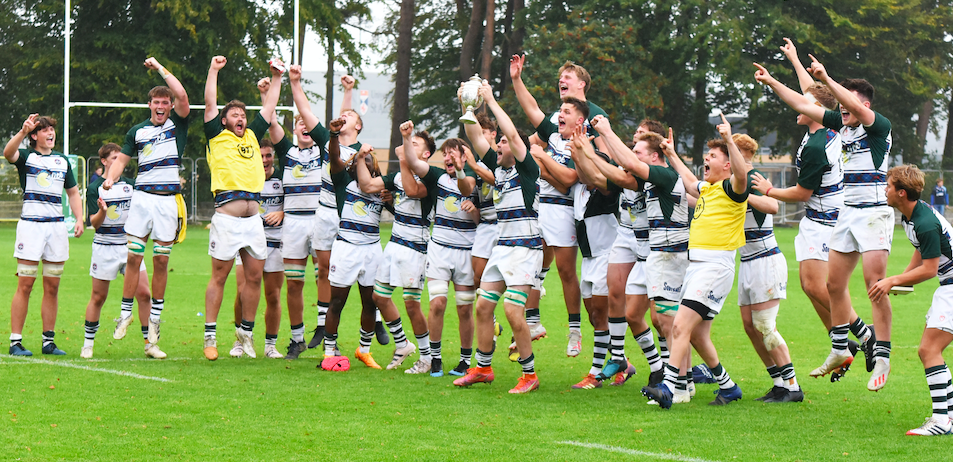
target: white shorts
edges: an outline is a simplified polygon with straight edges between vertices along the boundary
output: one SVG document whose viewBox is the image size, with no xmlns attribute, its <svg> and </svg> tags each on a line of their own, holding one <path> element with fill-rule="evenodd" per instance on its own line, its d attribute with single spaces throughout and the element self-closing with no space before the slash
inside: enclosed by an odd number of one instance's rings
<svg viewBox="0 0 953 462">
<path fill-rule="evenodd" d="M 945 286 L 940 286 L 934 293 L 931 306 L 926 315 L 926 328 L 938 329 L 953 334 L 953 285 L 947 285 Z"/>
<path fill-rule="evenodd" d="M 724 251 L 724 261 L 690 261 L 685 274 L 683 296 L 681 305 L 689 308 L 699 313 L 704 320 L 712 320 L 721 310 L 728 295 L 732 289 L 735 275 L 734 259 L 737 252 L 731 251 Z"/>
<path fill-rule="evenodd" d="M 295 215 L 285 214 L 282 224 L 281 249 L 281 257 L 287 259 L 307 259 L 309 255 L 312 255 L 313 237 L 316 227 L 316 221 L 315 216 L 309 215 Z"/>
<path fill-rule="evenodd" d="M 342 240 L 335 240 L 331 249 L 331 257 L 329 271 L 329 281 L 332 286 L 339 287 L 351 287 L 355 282 L 364 287 L 373 287 L 380 262 L 381 262 L 382 250 L 379 243 L 360 245 L 355 245 Z"/>
<path fill-rule="evenodd" d="M 875 250 L 886 250 L 890 252 L 895 224 L 894 208 L 887 206 L 864 208 L 844 207 L 840 209 L 837 222 L 833 229 L 829 245 L 831 250 L 843 253 L 858 252 L 862 253 Z"/>
<path fill-rule="evenodd" d="M 43 260 L 56 263 L 67 261 L 69 256 L 69 243 L 67 231 L 64 222 L 39 222 L 20 220 L 17 225 L 14 258 L 38 262 Z"/>
<path fill-rule="evenodd" d="M 800 220 L 798 233 L 795 238 L 795 253 L 797 261 L 813 260 L 828 261 L 831 236 L 834 227 L 821 224 L 806 217 Z"/>
<path fill-rule="evenodd" d="M 671 252 L 651 251 L 646 261 L 645 272 L 646 281 L 649 281 L 647 293 L 650 299 L 655 300 L 662 299 L 677 302 L 681 301 L 684 293 L 683 286 L 685 279 L 686 270 L 689 264 L 688 257 L 688 252 Z"/>
<path fill-rule="evenodd" d="M 619 231 L 616 236 L 609 254 L 609 264 L 622 263 L 633 263 L 638 261 L 637 249 L 638 243 L 634 234 L 630 229 L 619 226 Z"/>
<path fill-rule="evenodd" d="M 588 299 L 594 296 L 608 296 L 608 291 L 607 276 L 609 261 L 609 252 L 602 255 L 582 259 L 580 284 L 581 296 L 584 299 Z"/>
<path fill-rule="evenodd" d="M 263 223 L 258 214 L 248 217 L 237 217 L 215 212 L 212 218 L 209 236 L 209 243 L 208 254 L 213 258 L 224 261 L 231 261 L 238 255 L 240 250 L 244 249 L 255 259 L 264 260 L 267 252 Z"/>
<path fill-rule="evenodd" d="M 638 261 L 632 267 L 626 281 L 625 294 L 628 295 L 647 295 L 648 293 L 646 269 L 647 263 L 646 261 Z"/>
<path fill-rule="evenodd" d="M 471 251 L 446 247 L 436 243 L 430 242 L 426 259 L 426 275 L 429 280 L 451 281 L 457 286 L 474 286 L 474 275 L 471 258 Z"/>
<path fill-rule="evenodd" d="M 541 204 L 539 206 L 539 223 L 540 233 L 547 246 L 552 247 L 577 247 L 577 240 L 573 207 L 553 204 Z"/>
<path fill-rule="evenodd" d="M 504 281 L 507 287 L 524 286 L 522 285 L 536 286 L 537 276 L 542 267 L 543 253 L 541 249 L 533 249 L 525 247 L 499 246 L 494 247 L 483 274 L 481 282 L 493 282 Z"/>
<path fill-rule="evenodd" d="M 402 245 L 392 242 L 388 242 L 384 249 L 381 261 L 377 269 L 376 281 L 395 287 L 420 289 L 424 287 L 427 259 L 427 255 Z"/>
<path fill-rule="evenodd" d="M 93 243 L 91 261 L 89 275 L 96 279 L 107 281 L 115 280 L 119 274 L 125 275 L 128 253 L 127 245 L 108 245 Z M 146 271 L 145 258 L 140 263 L 139 271 Z"/>
<path fill-rule="evenodd" d="M 273 273 L 284 272 L 284 265 L 282 252 L 282 248 L 269 245 L 267 247 L 265 262 L 263 270 L 264 273 Z M 242 261 L 239 257 L 237 260 Z"/>
<path fill-rule="evenodd" d="M 756 304 L 773 300 L 786 299 L 786 289 L 788 273 L 786 260 L 782 253 L 747 261 L 742 261 L 738 273 L 738 306 L 744 306 Z"/>
<path fill-rule="evenodd" d="M 494 247 L 496 247 L 499 235 L 498 224 L 492 224 L 480 223 L 477 227 L 474 242 L 472 249 L 472 256 L 485 259 L 489 259 Z"/>
<path fill-rule="evenodd" d="M 141 191 L 135 189 L 132 196 L 129 213 L 124 229 L 126 234 L 142 238 L 150 234 L 153 241 L 170 242 L 175 240 L 178 228 L 178 210 L 175 195 L 164 195 L 152 194 Z"/>
<path fill-rule="evenodd" d="M 319 206 L 313 219 L 315 220 L 311 243 L 313 249 L 320 251 L 330 251 L 336 239 L 339 223 L 338 209 Z"/>
</svg>

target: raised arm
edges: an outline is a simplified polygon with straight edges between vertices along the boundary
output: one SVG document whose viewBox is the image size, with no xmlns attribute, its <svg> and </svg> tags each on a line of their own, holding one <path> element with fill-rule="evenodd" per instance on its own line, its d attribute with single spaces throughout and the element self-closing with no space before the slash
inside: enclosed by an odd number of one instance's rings
<svg viewBox="0 0 953 462">
<path fill-rule="evenodd" d="M 144 66 L 149 69 L 156 70 L 161 75 L 172 92 L 174 97 L 174 110 L 178 116 L 184 118 L 188 116 L 190 111 L 190 107 L 187 93 L 179 80 L 170 72 L 161 65 L 154 57 L 150 57 L 144 62 Z"/>
<path fill-rule="evenodd" d="M 217 105 L 217 79 L 219 71 L 226 65 L 227 59 L 223 56 L 214 56 L 211 61 L 206 82 L 204 96 L 205 101 L 204 122 L 208 122 L 216 118 L 219 111 Z"/>
<path fill-rule="evenodd" d="M 269 132 L 270 138 L 275 145 L 280 142 L 285 136 L 284 130 L 278 121 L 277 113 L 275 112 L 270 121 Z M 257 85 L 263 105 L 270 88 L 271 82 L 271 78 L 266 77 L 259 80 Z"/>
<path fill-rule="evenodd" d="M 812 61 L 811 67 L 809 70 L 814 76 L 827 85 L 837 100 L 844 108 L 858 119 L 863 125 L 868 126 L 873 124 L 875 120 L 875 113 L 854 94 L 845 88 L 837 82 L 830 78 L 825 68 L 813 55 L 809 55 Z"/>
<path fill-rule="evenodd" d="M 586 151 L 587 156 L 592 163 L 606 179 L 619 186 L 628 189 L 635 190 L 639 190 L 638 180 L 633 176 L 622 169 L 611 164 L 602 158 L 596 155 L 594 151 L 590 154 Z"/>
<path fill-rule="evenodd" d="M 747 174 L 751 168 L 733 139 L 730 125 L 722 112 L 720 115 L 723 123 L 717 126 L 718 131 L 727 144 L 729 157 L 730 167 L 732 174 L 730 179 L 733 191 L 737 194 L 744 194 L 747 190 Z"/>
<path fill-rule="evenodd" d="M 362 192 L 369 194 L 375 194 L 379 193 L 385 189 L 384 183 L 382 177 L 372 177 L 365 160 L 369 150 L 364 149 L 362 144 L 362 149 L 358 151 L 353 161 L 356 167 L 356 173 L 359 186 Z"/>
<path fill-rule="evenodd" d="M 767 85 L 772 88 L 775 92 L 782 100 L 796 111 L 809 117 L 819 123 L 823 123 L 823 119 L 825 111 L 821 106 L 815 105 L 813 101 L 805 96 L 787 87 L 772 77 L 764 67 L 757 63 L 753 65 L 758 69 L 755 74 L 755 78 L 759 83 Z"/>
<path fill-rule="evenodd" d="M 527 148 L 519 135 L 517 130 L 511 119 L 495 100 L 492 89 L 488 83 L 484 83 L 480 89 L 480 94 L 497 120 L 498 126 L 500 130 L 509 142 L 511 151 L 518 162 L 523 162 L 527 153 Z M 477 136 L 482 138 L 482 133 L 478 132 Z M 478 131 L 478 124 L 471 124 L 476 126 Z"/>
<path fill-rule="evenodd" d="M 464 126 L 467 137 L 472 144 L 474 152 L 482 159 L 492 147 L 490 145 L 483 136 L 481 128 L 479 124 L 463 124 Z"/>
<path fill-rule="evenodd" d="M 466 163 L 484 182 L 492 184 L 495 183 L 495 178 L 493 172 L 476 161 L 475 157 L 468 146 L 464 145 L 464 152 Z"/>
<path fill-rule="evenodd" d="M 289 68 L 289 78 L 294 102 L 299 114 L 305 123 L 305 127 L 308 131 L 313 130 L 319 124 L 320 120 L 312 111 L 310 104 L 301 84 L 301 65 L 294 65 Z"/>
<path fill-rule="evenodd" d="M 593 118 L 592 122 L 594 129 L 600 134 L 600 138 L 605 140 L 611 154 L 614 159 L 626 170 L 644 180 L 648 180 L 649 170 L 649 166 L 638 158 L 613 131 L 607 118 L 600 115 Z"/>
<path fill-rule="evenodd" d="M 283 71 L 280 69 L 284 67 L 280 59 L 275 59 L 271 65 L 272 77 L 269 89 L 265 96 L 260 113 L 266 121 L 270 122 L 275 119 L 275 112 L 280 94 L 280 90 Z"/>
<path fill-rule="evenodd" d="M 412 173 L 420 177 L 425 176 L 429 171 L 429 164 L 425 161 L 421 160 L 416 154 L 412 140 L 414 128 L 413 122 L 408 120 L 401 124 L 399 127 L 403 140 L 403 160 Z"/>
<path fill-rule="evenodd" d="M 674 148 L 673 128 L 669 127 L 669 137 L 662 142 L 661 146 L 663 153 L 667 158 L 669 163 L 681 177 L 687 193 L 696 199 L 700 193 L 697 187 L 699 181 L 692 171 L 686 166 Z"/>
<path fill-rule="evenodd" d="M 19 147 L 30 132 L 36 127 L 38 115 L 36 113 L 28 116 L 28 117 L 23 123 L 21 130 L 16 133 L 8 142 L 4 147 L 3 154 L 6 160 L 11 163 L 16 162 L 19 158 Z"/>
<path fill-rule="evenodd" d="M 608 191 L 606 178 L 592 162 L 590 155 L 596 156 L 591 142 L 592 138 L 587 135 L 585 129 L 581 126 L 577 126 L 569 145 L 573 159 L 580 177 L 580 181 L 586 184 L 597 188 L 603 191 Z"/>
<path fill-rule="evenodd" d="M 538 126 L 545 118 L 545 114 L 540 108 L 537 102 L 526 87 L 521 78 L 521 74 L 525 61 L 525 55 L 513 55 L 510 60 L 510 75 L 514 90 L 521 107 L 529 119 L 533 127 Z"/>
<path fill-rule="evenodd" d="M 816 83 L 813 79 L 811 75 L 802 64 L 799 59 L 796 48 L 791 40 L 786 37 L 783 40 L 785 41 L 785 45 L 780 48 L 792 65 L 796 73 L 801 91 L 802 95 L 806 93 L 808 89 Z"/>
<path fill-rule="evenodd" d="M 331 174 L 336 174 L 345 170 L 346 166 L 345 161 L 341 159 L 340 152 L 339 134 L 341 129 L 345 123 L 344 119 L 338 118 L 329 122 L 328 127 L 330 131 L 330 138 L 328 146 L 329 161 L 330 165 L 329 170 Z"/>
<path fill-rule="evenodd" d="M 352 103 L 353 91 L 355 84 L 355 79 L 350 75 L 345 75 L 341 77 L 341 83 L 344 90 L 340 108 L 340 114 L 346 111 L 352 109 Z"/>
</svg>

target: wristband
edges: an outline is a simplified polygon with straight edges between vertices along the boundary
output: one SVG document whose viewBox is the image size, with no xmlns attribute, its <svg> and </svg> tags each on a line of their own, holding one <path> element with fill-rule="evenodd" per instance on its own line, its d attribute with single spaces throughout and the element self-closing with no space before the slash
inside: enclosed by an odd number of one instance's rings
<svg viewBox="0 0 953 462">
<path fill-rule="evenodd" d="M 331 137 L 338 137 L 340 133 L 340 131 L 331 131 L 329 132 Z"/>
<path fill-rule="evenodd" d="M 164 79 L 168 79 L 168 78 L 173 76 L 173 74 L 167 70 L 167 69 L 162 66 L 160 66 L 158 70 L 158 71 L 160 75 Z"/>
<path fill-rule="evenodd" d="M 466 177 L 465 173 L 461 170 L 456 170 L 455 173 L 456 179 L 460 180 L 464 180 Z"/>
<path fill-rule="evenodd" d="M 774 187 L 769 187 L 765 194 L 765 196 L 771 197 L 770 196 L 770 192 L 773 188 Z"/>
</svg>

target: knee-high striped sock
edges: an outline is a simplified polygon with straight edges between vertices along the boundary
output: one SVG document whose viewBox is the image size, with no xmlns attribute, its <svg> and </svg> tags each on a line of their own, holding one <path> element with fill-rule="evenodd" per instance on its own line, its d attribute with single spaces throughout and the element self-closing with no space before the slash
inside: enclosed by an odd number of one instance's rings
<svg viewBox="0 0 953 462">
<path fill-rule="evenodd" d="M 470 365 L 472 361 L 473 348 L 460 348 L 460 360 L 468 365 Z"/>
<path fill-rule="evenodd" d="M 524 313 L 526 321 L 528 325 L 535 325 L 541 323 L 541 317 L 540 310 L 537 306 L 537 308 L 527 308 Z"/>
<path fill-rule="evenodd" d="M 240 330 L 244 331 L 245 333 L 250 334 L 253 332 L 254 325 L 255 323 L 254 321 L 250 321 L 242 320 L 241 323 Z"/>
<path fill-rule="evenodd" d="M 491 367 L 493 352 L 486 353 L 477 348 L 476 351 L 476 355 L 477 367 Z"/>
<path fill-rule="evenodd" d="M 152 298 L 152 304 L 150 314 L 150 320 L 155 322 L 160 320 L 161 313 L 164 307 L 164 299 L 160 299 Z"/>
<path fill-rule="evenodd" d="M 325 326 L 326 318 L 327 313 L 329 309 L 329 302 L 322 302 L 320 301 L 316 303 L 318 308 L 317 325 L 319 327 Z"/>
<path fill-rule="evenodd" d="M 850 332 L 859 340 L 861 344 L 865 343 L 869 340 L 871 336 L 871 332 L 868 327 L 859 316 L 854 322 L 850 323 L 849 328 Z"/>
<path fill-rule="evenodd" d="M 402 348 L 406 346 L 407 340 L 406 336 L 402 327 L 402 323 L 400 318 L 397 318 L 396 320 L 386 323 L 388 328 L 394 339 L 396 349 L 397 348 Z"/>
<path fill-rule="evenodd" d="M 145 342 L 148 343 L 148 326 L 140 326 L 142 335 Z M 214 340 L 215 337 L 215 333 L 213 329 L 211 336 Z M 207 337 L 209 336 L 208 332 L 208 328 L 206 325 L 206 332 L 205 336 Z"/>
<path fill-rule="evenodd" d="M 132 313 L 134 300 L 133 298 L 122 298 L 121 303 L 121 315 L 120 313 L 121 318 L 125 318 L 129 317 L 133 315 Z"/>
<path fill-rule="evenodd" d="M 675 367 L 670 364 L 666 363 L 664 369 L 664 377 L 663 381 L 672 393 L 674 392 L 679 378 L 679 369 Z"/>
<path fill-rule="evenodd" d="M 594 331 L 594 338 L 593 359 L 590 371 L 590 375 L 596 375 L 600 373 L 604 365 L 609 346 L 610 336 L 608 329 L 603 331 Z"/>
<path fill-rule="evenodd" d="M 729 389 L 735 386 L 735 384 L 720 363 L 711 369 L 712 374 L 719 385 L 720 389 Z"/>
<path fill-rule="evenodd" d="M 537 279 L 539 280 L 539 285 L 541 288 L 550 269 L 549 267 L 544 267 L 546 268 L 541 268 L 541 269 L 537 275 Z"/>
<path fill-rule="evenodd" d="M 663 362 L 655 344 L 653 334 L 651 328 L 649 328 L 644 331 L 633 336 L 642 350 L 645 357 L 652 373 L 662 368 Z"/>
<path fill-rule="evenodd" d="M 568 315 L 569 331 L 581 331 L 581 313 L 569 313 Z"/>
<path fill-rule="evenodd" d="M 608 317 L 608 323 L 610 338 L 610 347 L 609 352 L 611 361 L 623 361 L 625 358 L 625 334 L 627 325 L 624 317 Z"/>
<path fill-rule="evenodd" d="M 669 358 L 670 354 L 667 345 L 667 339 L 659 333 L 658 337 L 658 341 L 659 355 L 664 364 L 669 364 Z"/>
<path fill-rule="evenodd" d="M 92 347 L 94 344 L 95 336 L 98 330 L 100 324 L 99 321 L 91 321 L 85 320 L 85 334 L 84 347 Z"/>
<path fill-rule="evenodd" d="M 847 336 L 849 328 L 848 324 L 842 324 L 831 327 L 830 337 L 832 341 L 832 354 L 846 354 L 847 346 Z"/>
<path fill-rule="evenodd" d="M 520 358 L 518 361 L 521 366 L 522 366 L 522 370 L 524 374 L 531 374 L 535 373 L 535 358 L 534 354 L 530 354 L 528 358 Z"/>
<path fill-rule="evenodd" d="M 10 336 L 10 345 L 11 347 L 19 343 L 22 343 L 22 334 L 15 334 L 11 333 Z"/>
<path fill-rule="evenodd" d="M 361 328 L 360 331 L 360 343 L 359 347 L 362 354 L 366 354 L 370 352 L 370 349 L 372 342 L 373 337 L 375 333 L 374 331 L 368 332 Z"/>
<path fill-rule="evenodd" d="M 299 343 L 304 342 L 304 334 L 305 326 L 303 322 L 296 325 L 290 326 L 292 340 Z"/>
<path fill-rule="evenodd" d="M 784 365 L 779 368 L 784 387 L 791 391 L 796 391 L 800 389 L 797 381 L 793 363 L 789 363 Z"/>
<path fill-rule="evenodd" d="M 267 334 L 266 332 L 265 338 L 265 342 L 266 346 L 276 346 L 277 338 L 277 334 Z"/>
<path fill-rule="evenodd" d="M 325 331 L 325 337 L 324 341 L 325 349 L 325 356 L 335 356 L 337 352 L 336 353 L 337 346 L 336 342 L 338 337 L 337 333 L 332 334 Z"/>
<path fill-rule="evenodd" d="M 217 322 L 206 322 L 204 326 L 205 333 L 205 337 L 209 337 L 215 340 L 216 334 Z M 144 334 L 147 334 L 147 327 L 143 325 L 143 330 Z"/>
<path fill-rule="evenodd" d="M 879 340 L 875 342 L 874 353 L 874 357 L 877 359 L 881 359 L 885 360 L 888 365 L 890 361 L 891 343 L 890 341 L 881 341 Z"/>
<path fill-rule="evenodd" d="M 773 366 L 767 367 L 767 371 L 773 382 L 773 386 L 780 387 L 784 385 L 781 376 L 781 370 L 775 365 L 771 365 Z"/>
<path fill-rule="evenodd" d="M 417 342 L 421 361 L 422 360 L 431 360 L 430 342 L 429 330 L 423 334 L 419 335 L 415 335 Z"/>
<path fill-rule="evenodd" d="M 431 355 L 433 359 L 442 359 L 442 341 L 431 341 L 430 343 Z"/>
<path fill-rule="evenodd" d="M 945 364 L 936 366 L 925 369 L 926 380 L 929 387 L 932 402 L 933 418 L 946 418 L 949 412 L 947 387 L 951 380 L 951 375 L 949 370 Z"/>
</svg>

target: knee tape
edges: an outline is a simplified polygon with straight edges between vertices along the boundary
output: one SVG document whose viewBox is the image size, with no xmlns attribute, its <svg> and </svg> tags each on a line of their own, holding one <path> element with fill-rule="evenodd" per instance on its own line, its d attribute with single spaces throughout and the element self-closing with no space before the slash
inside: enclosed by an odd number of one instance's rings
<svg viewBox="0 0 953 462">
<path fill-rule="evenodd" d="M 488 291 L 481 288 L 477 290 L 477 295 L 481 298 L 485 299 L 491 302 L 496 305 L 501 297 L 501 293 L 494 291 Z"/>
<path fill-rule="evenodd" d="M 158 244 L 159 243 L 154 243 L 153 250 L 153 256 L 163 256 L 167 257 L 171 255 L 172 247 L 171 245 L 167 246 Z"/>
<path fill-rule="evenodd" d="M 520 291 L 515 290 L 511 289 L 507 289 L 504 295 L 505 301 L 506 303 L 510 303 L 516 305 L 520 307 L 525 307 L 527 300 L 527 294 Z"/>
<path fill-rule="evenodd" d="M 448 298 L 449 289 L 449 285 L 448 281 L 434 280 L 430 280 L 428 283 L 429 300 L 432 301 L 440 297 Z M 457 291 L 457 299 L 459 300 L 460 293 Z M 472 297 L 472 291 L 471 294 Z"/>
<path fill-rule="evenodd" d="M 387 298 L 391 298 L 395 289 L 392 286 L 378 282 L 375 282 L 374 289 L 374 293 L 379 296 Z"/>
<path fill-rule="evenodd" d="M 461 305 L 465 305 L 472 304 L 475 299 L 475 292 L 471 290 L 467 291 L 456 291 L 455 294 L 456 301 L 458 306 Z"/>
<path fill-rule="evenodd" d="M 402 292 L 402 296 L 403 300 L 408 301 L 420 302 L 422 295 L 421 289 L 404 288 Z"/>
<path fill-rule="evenodd" d="M 57 278 L 61 277 L 64 271 L 64 263 L 43 263 L 43 277 L 52 277 Z"/>
<path fill-rule="evenodd" d="M 38 264 L 25 264 L 17 263 L 17 275 L 21 277 L 29 277 L 36 278 L 38 273 Z"/>
<path fill-rule="evenodd" d="M 133 236 L 128 236 L 127 241 L 127 245 L 128 253 L 138 256 L 144 256 L 146 243 L 143 239 Z"/>
<path fill-rule="evenodd" d="M 778 304 L 772 308 L 759 311 L 752 311 L 752 323 L 757 330 L 762 333 L 764 342 L 766 349 L 770 351 L 778 347 L 786 344 L 783 338 L 776 329 L 776 319 L 779 309 Z"/>
<path fill-rule="evenodd" d="M 304 276 L 306 265 L 284 263 L 284 273 L 286 278 L 290 281 L 303 281 L 305 276 Z"/>
<path fill-rule="evenodd" d="M 656 310 L 657 314 L 662 315 L 673 317 L 676 315 L 680 304 L 673 302 L 656 300 L 655 302 Z"/>
</svg>

